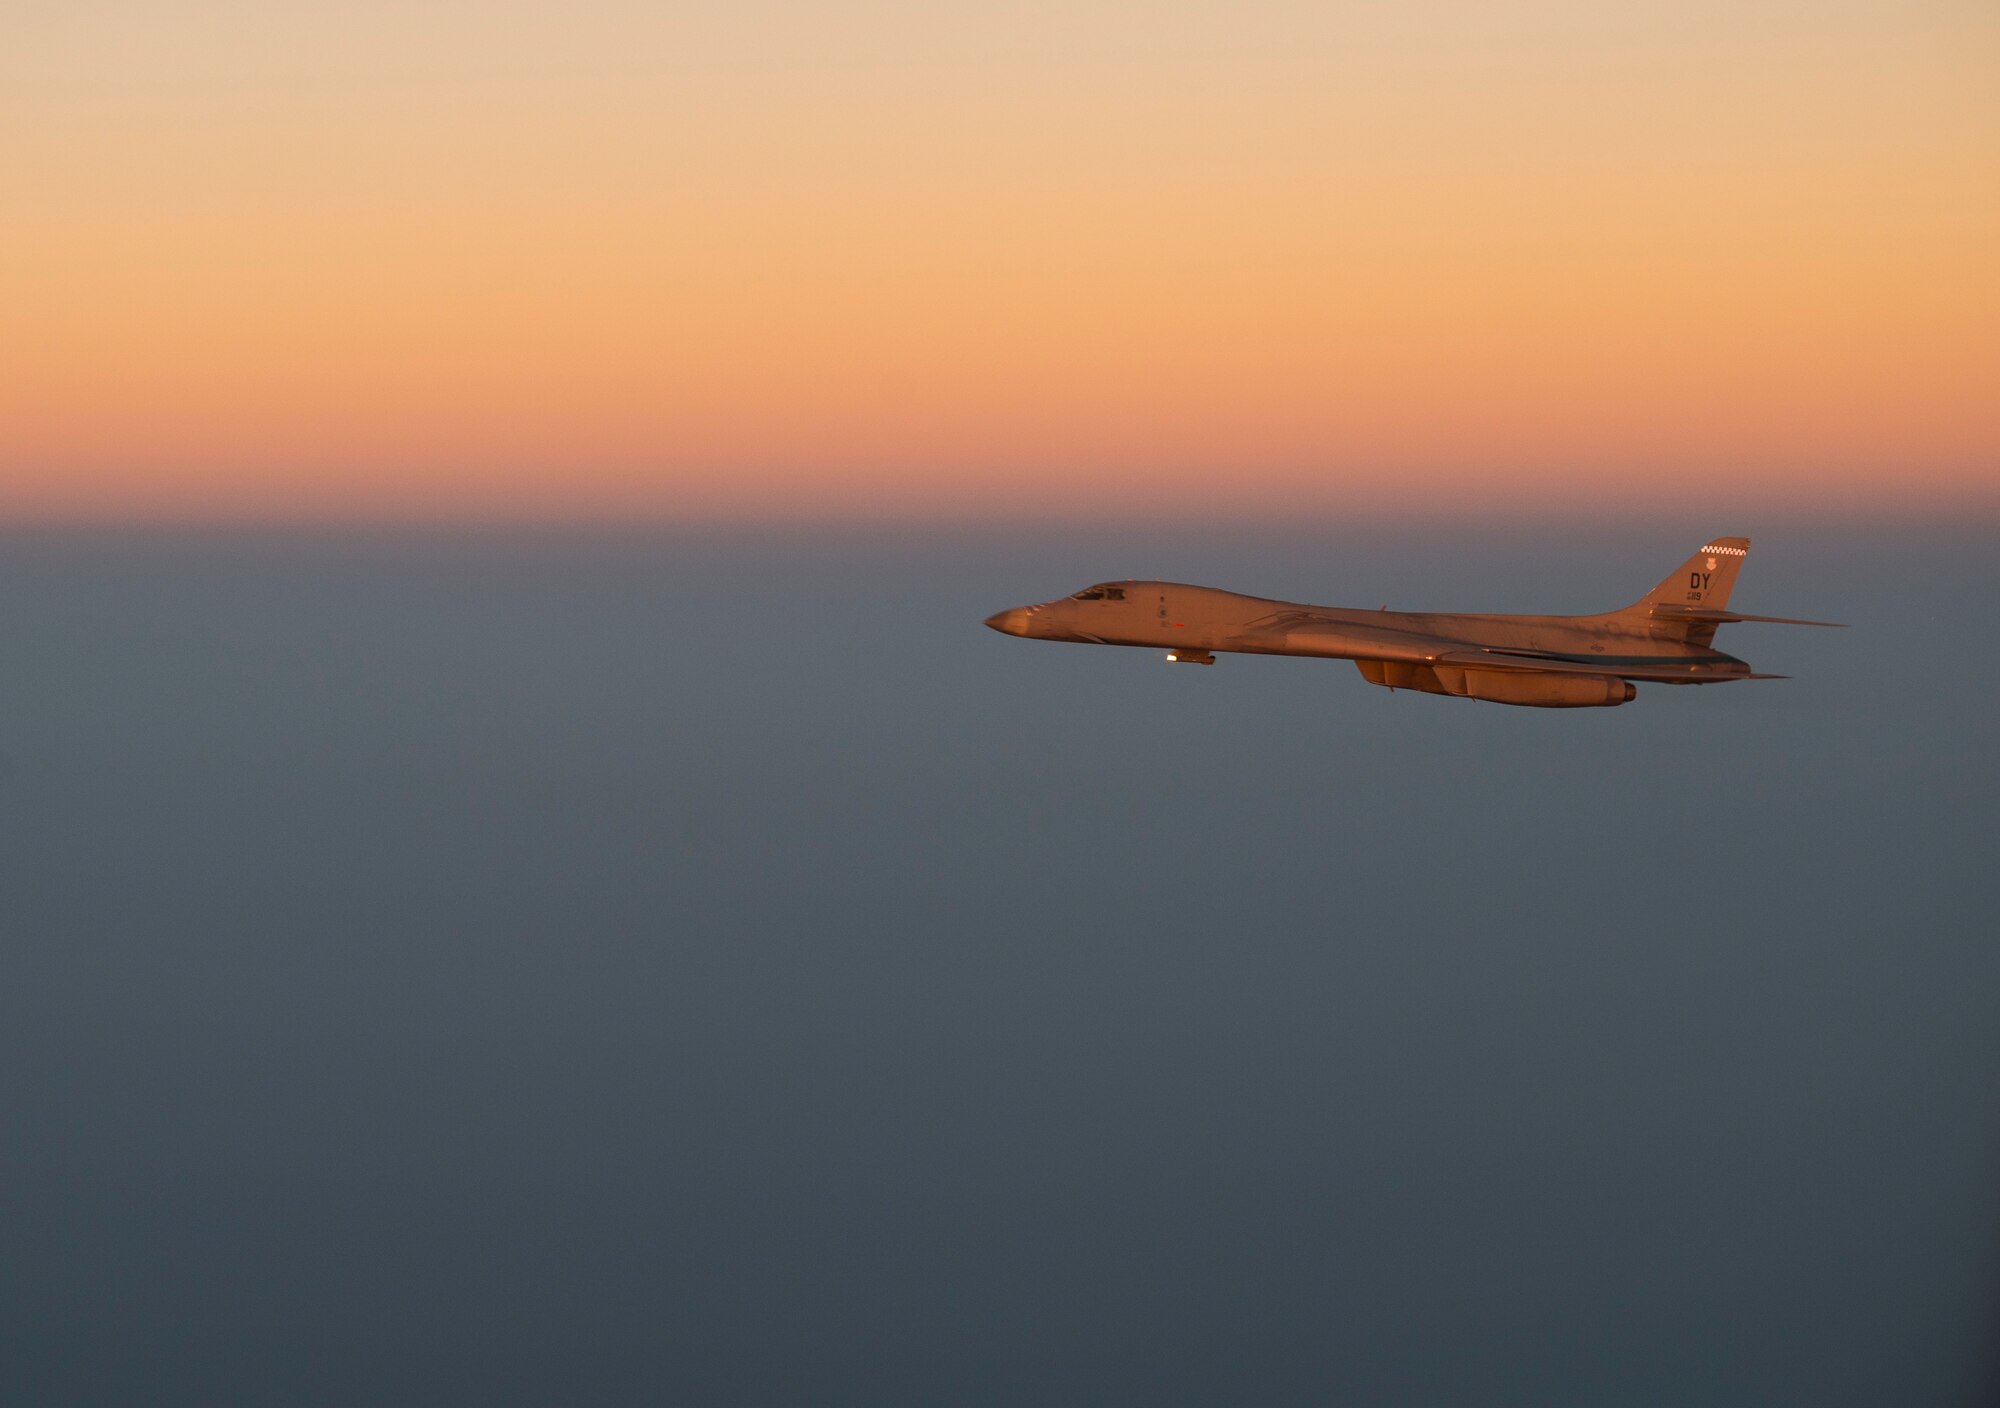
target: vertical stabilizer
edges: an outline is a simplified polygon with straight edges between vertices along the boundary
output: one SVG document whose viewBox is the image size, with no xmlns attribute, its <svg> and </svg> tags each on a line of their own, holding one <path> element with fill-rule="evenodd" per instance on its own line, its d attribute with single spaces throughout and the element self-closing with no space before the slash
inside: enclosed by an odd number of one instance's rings
<svg viewBox="0 0 2000 1408">
<path fill-rule="evenodd" d="M 1725 607 L 1749 547 L 1749 539 L 1741 537 L 1718 537 L 1709 539 L 1679 567 L 1638 602 L 1613 615 L 1645 619 L 1650 633 L 1705 648 L 1711 646 L 1717 625 L 1713 620 L 1674 619 L 1677 612 L 1719 612 Z"/>
<path fill-rule="evenodd" d="M 1717 611 L 1725 607 L 1749 547 L 1749 539 L 1741 537 L 1716 537 L 1709 540 L 1627 612 L 1644 614 L 1659 606 Z"/>
</svg>

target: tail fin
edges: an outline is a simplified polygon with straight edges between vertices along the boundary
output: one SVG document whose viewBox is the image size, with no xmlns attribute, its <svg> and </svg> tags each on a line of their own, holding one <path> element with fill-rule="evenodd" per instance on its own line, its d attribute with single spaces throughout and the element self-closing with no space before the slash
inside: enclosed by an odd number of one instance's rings
<svg viewBox="0 0 2000 1408">
<path fill-rule="evenodd" d="M 1729 597 L 1749 547 L 1749 539 L 1740 537 L 1713 537 L 1639 601 L 1611 615 L 1617 618 L 1640 618 L 1648 634 L 1704 648 L 1712 646 L 1717 624 Z"/>
<path fill-rule="evenodd" d="M 1594 619 L 1631 629 L 1636 624 L 1652 636 L 1709 648 L 1719 625 L 1734 622 L 1758 622 L 1833 627 L 1836 623 L 1744 614 L 1727 610 L 1726 605 L 1749 547 L 1749 538 L 1720 537 L 1709 540 L 1673 573 L 1635 604 Z"/>
<path fill-rule="evenodd" d="M 1713 537 L 1642 599 L 1619 614 L 1649 615 L 1656 607 L 1695 608 L 1708 612 L 1720 611 L 1725 607 L 1749 547 L 1749 539 L 1740 537 Z"/>
</svg>

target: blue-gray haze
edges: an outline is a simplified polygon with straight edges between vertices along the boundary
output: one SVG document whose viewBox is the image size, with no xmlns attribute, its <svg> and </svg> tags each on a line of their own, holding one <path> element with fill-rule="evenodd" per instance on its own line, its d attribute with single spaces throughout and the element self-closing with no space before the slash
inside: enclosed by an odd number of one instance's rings
<svg viewBox="0 0 2000 1408">
<path fill-rule="evenodd" d="M 0 542 L 0 1397 L 9 1404 L 1198 1403 L 1956 1404 L 1990 1394 L 2000 1234 L 2000 887 L 1994 534 L 1694 517 L 1667 523 L 1352 527 L 202 533 L 10 531 Z M 1715 531 L 1756 537 L 1736 605 L 1855 624 L 1844 632 L 1739 625 L 1721 644 L 1794 681 L 1641 693 L 1622 710 L 1537 711 L 1377 690 L 1342 663 L 1226 657 L 1213 669 L 1169 668 L 1156 654 L 1008 640 L 979 619 L 1107 577 L 1160 575 L 1293 599 L 1414 608 L 1583 612 L 1623 604 Z"/>
</svg>

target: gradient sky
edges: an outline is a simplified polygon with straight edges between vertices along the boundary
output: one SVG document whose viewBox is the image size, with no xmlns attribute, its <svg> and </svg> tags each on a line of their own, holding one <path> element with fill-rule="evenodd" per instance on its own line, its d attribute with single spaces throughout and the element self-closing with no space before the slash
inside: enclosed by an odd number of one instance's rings
<svg viewBox="0 0 2000 1408">
<path fill-rule="evenodd" d="M 0 236 L 0 518 L 783 516 L 1090 511 L 1274 513 L 1537 505 L 1580 493 L 1610 507 L 1711 501 L 2000 508 L 2000 21 L 1990 3 L 1409 4 L 1044 2 L 1002 7 L 760 0 L 724 6 L 524 3 L 120 4 L 17 0 L 0 19 L 0 167 L 12 196 Z"/>
</svg>

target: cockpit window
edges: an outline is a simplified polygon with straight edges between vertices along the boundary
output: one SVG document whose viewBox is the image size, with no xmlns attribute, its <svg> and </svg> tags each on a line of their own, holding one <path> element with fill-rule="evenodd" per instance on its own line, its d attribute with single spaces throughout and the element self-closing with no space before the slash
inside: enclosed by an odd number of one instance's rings
<svg viewBox="0 0 2000 1408">
<path fill-rule="evenodd" d="M 1096 586 L 1075 594 L 1071 599 L 1079 601 L 1113 600 L 1120 601 L 1125 600 L 1125 591 L 1119 587 Z"/>
</svg>

